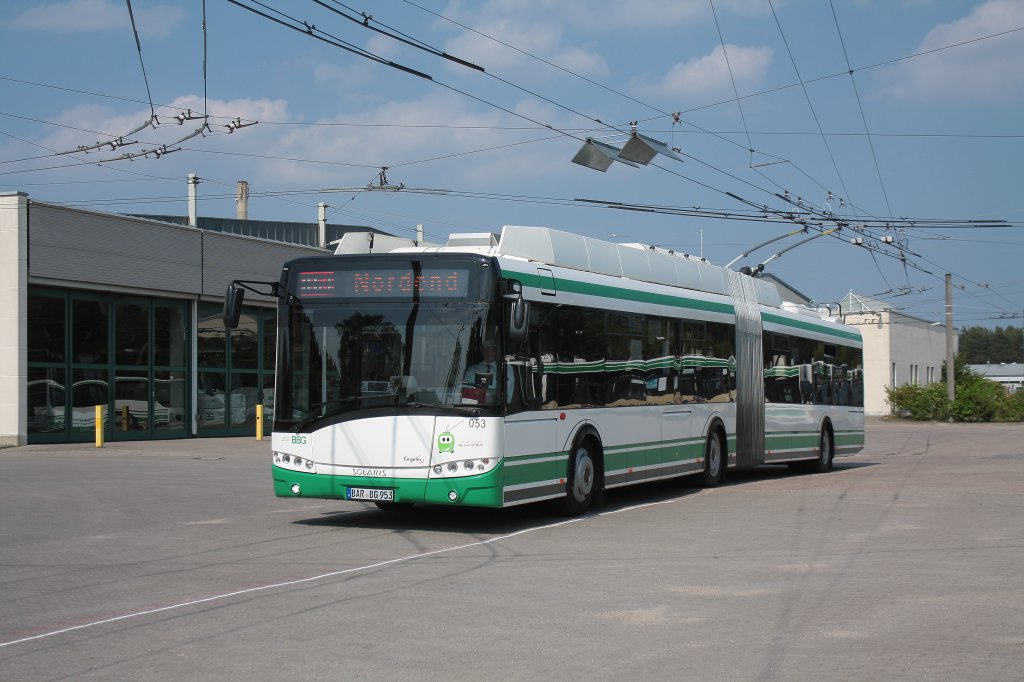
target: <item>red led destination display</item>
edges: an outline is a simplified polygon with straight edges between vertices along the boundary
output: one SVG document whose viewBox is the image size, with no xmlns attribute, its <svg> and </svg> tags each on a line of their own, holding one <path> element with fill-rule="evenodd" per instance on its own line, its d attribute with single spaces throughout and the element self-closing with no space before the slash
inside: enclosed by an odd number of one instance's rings
<svg viewBox="0 0 1024 682">
<path fill-rule="evenodd" d="M 371 269 L 299 272 L 297 276 L 296 292 L 299 298 L 390 299 L 411 300 L 415 292 L 421 298 L 466 298 L 469 286 L 469 270 L 464 268 L 424 268 L 416 272 L 410 268 L 400 269 Z"/>
</svg>

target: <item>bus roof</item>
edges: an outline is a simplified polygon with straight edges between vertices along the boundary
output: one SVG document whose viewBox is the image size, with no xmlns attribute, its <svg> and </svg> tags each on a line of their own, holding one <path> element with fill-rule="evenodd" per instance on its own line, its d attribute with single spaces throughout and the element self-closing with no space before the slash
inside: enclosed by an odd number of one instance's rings
<svg viewBox="0 0 1024 682">
<path fill-rule="evenodd" d="M 554 266 L 729 296 L 729 269 L 708 263 L 705 259 L 661 247 L 636 243 L 616 243 L 544 227 L 524 226 L 503 226 L 500 236 L 489 232 L 451 234 L 446 245 L 433 244 L 392 237 L 386 240 L 359 234 L 345 235 L 337 247 L 336 254 L 379 253 L 472 253 L 486 256 L 514 258 Z M 757 300 L 761 305 L 804 316 L 828 319 L 818 309 L 790 301 L 784 301 L 779 289 L 773 282 L 751 277 Z"/>
</svg>

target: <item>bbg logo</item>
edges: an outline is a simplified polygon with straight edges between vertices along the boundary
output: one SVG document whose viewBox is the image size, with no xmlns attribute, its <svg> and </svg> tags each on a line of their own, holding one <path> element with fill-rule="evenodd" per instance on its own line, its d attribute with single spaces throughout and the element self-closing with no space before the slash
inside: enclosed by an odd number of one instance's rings
<svg viewBox="0 0 1024 682">
<path fill-rule="evenodd" d="M 455 448 L 455 436 L 450 432 L 445 431 L 439 435 L 437 443 L 439 453 L 444 453 L 453 452 Z"/>
<path fill-rule="evenodd" d="M 293 435 L 291 438 L 291 443 L 297 445 L 304 445 L 308 442 L 306 436 L 302 435 Z"/>
</svg>

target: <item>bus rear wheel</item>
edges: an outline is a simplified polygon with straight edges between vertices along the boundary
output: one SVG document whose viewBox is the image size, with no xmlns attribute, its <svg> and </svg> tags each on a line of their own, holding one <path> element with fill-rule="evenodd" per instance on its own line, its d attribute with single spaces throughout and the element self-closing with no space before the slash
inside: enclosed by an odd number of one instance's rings
<svg viewBox="0 0 1024 682">
<path fill-rule="evenodd" d="M 701 487 L 716 487 L 723 482 L 727 463 L 727 456 L 720 430 L 713 428 L 709 433 L 706 441 L 704 455 L 704 468 L 700 476 Z"/>
<path fill-rule="evenodd" d="M 825 473 L 831 471 L 833 466 L 834 450 L 830 427 L 826 426 L 822 428 L 819 439 L 819 455 L 817 459 L 808 463 L 808 470 L 814 473 Z"/>
<path fill-rule="evenodd" d="M 581 514 L 587 511 L 593 502 L 598 489 L 598 471 L 594 453 L 596 449 L 591 440 L 585 439 L 575 446 L 570 457 L 568 475 L 566 482 L 566 496 L 564 500 L 563 510 L 568 515 L 573 516 Z"/>
</svg>

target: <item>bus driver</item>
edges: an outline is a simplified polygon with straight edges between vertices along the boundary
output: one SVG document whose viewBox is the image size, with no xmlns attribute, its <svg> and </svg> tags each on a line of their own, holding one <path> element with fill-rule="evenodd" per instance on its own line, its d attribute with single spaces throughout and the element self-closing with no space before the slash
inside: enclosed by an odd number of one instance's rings
<svg viewBox="0 0 1024 682">
<path fill-rule="evenodd" d="M 483 359 L 467 367 L 463 380 L 462 403 L 467 404 L 493 404 L 497 402 L 497 349 L 493 342 L 484 342 L 481 353 Z"/>
</svg>

